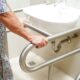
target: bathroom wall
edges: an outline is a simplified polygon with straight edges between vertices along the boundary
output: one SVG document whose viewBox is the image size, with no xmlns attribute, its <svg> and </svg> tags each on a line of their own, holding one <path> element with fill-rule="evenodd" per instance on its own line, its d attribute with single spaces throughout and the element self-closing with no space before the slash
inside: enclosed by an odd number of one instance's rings
<svg viewBox="0 0 80 80">
<path fill-rule="evenodd" d="M 7 0 L 7 1 L 11 7 L 13 9 L 17 9 L 25 7 L 29 5 L 30 4 L 30 0 Z"/>
<path fill-rule="evenodd" d="M 65 0 L 67 1 L 67 5 L 72 6 L 78 9 L 80 9 L 80 0 Z"/>
<path fill-rule="evenodd" d="M 67 1 L 67 5 L 75 8 L 79 10 L 80 10 L 80 0 L 65 0 Z M 80 18 L 77 24 L 77 26 L 80 26 Z"/>
<path fill-rule="evenodd" d="M 30 3 L 31 5 L 38 4 L 45 2 L 47 0 L 30 0 Z"/>
</svg>

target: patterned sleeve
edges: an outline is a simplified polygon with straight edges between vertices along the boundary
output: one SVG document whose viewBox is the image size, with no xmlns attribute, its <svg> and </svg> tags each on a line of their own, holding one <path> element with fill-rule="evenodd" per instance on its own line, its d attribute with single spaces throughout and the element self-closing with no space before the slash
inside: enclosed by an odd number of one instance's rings
<svg viewBox="0 0 80 80">
<path fill-rule="evenodd" d="M 8 8 L 6 0 L 0 0 L 0 14 L 3 13 L 7 12 L 8 10 Z"/>
</svg>

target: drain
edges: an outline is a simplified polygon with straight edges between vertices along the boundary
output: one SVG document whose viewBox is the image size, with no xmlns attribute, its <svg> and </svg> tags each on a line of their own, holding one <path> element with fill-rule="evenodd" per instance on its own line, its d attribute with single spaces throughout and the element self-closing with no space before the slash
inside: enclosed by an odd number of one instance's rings
<svg viewBox="0 0 80 80">
<path fill-rule="evenodd" d="M 33 66 L 37 64 L 33 61 L 31 61 L 27 63 L 31 66 Z"/>
</svg>

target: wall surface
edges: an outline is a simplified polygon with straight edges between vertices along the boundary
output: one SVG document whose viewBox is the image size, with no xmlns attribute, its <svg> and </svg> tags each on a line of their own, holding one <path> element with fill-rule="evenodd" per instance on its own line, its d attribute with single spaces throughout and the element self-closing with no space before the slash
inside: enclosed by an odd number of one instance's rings
<svg viewBox="0 0 80 80">
<path fill-rule="evenodd" d="M 72 6 L 78 9 L 80 9 L 80 0 L 65 0 L 67 1 L 67 5 Z"/>
<path fill-rule="evenodd" d="M 30 1 L 31 0 L 7 0 L 8 3 L 12 9 L 16 9 L 25 7 L 29 5 Z"/>
<path fill-rule="evenodd" d="M 44 2 L 46 0 L 30 0 L 30 5 L 39 4 Z"/>
</svg>

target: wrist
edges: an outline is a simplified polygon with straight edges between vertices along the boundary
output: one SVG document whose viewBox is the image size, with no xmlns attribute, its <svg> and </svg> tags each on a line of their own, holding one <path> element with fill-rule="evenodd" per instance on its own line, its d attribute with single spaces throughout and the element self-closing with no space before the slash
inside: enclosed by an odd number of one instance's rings
<svg viewBox="0 0 80 80">
<path fill-rule="evenodd" d="M 32 42 L 34 36 L 31 34 L 30 33 L 27 37 L 27 40 L 30 42 Z"/>
</svg>

